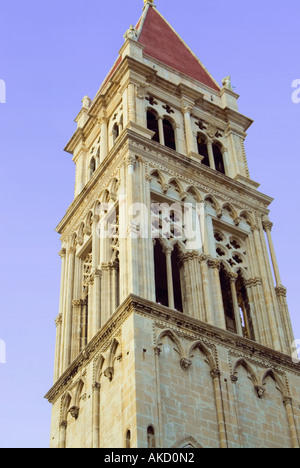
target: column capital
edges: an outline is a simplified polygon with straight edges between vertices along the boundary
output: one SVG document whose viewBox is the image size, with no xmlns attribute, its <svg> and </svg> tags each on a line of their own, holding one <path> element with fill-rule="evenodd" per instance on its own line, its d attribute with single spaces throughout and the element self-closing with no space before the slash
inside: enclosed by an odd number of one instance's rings
<svg viewBox="0 0 300 468">
<path fill-rule="evenodd" d="M 212 369 L 210 373 L 213 380 L 215 379 L 219 379 L 221 375 L 221 373 L 219 369 L 215 368 L 213 369 Z"/>
<path fill-rule="evenodd" d="M 238 274 L 237 274 L 233 272 L 229 272 L 228 275 L 229 279 L 231 283 L 236 283 L 237 277 L 238 279 Z"/>
<path fill-rule="evenodd" d="M 214 269 L 218 269 L 219 271 L 220 267 L 220 261 L 216 259 L 210 258 L 207 261 L 208 267 Z"/>
<path fill-rule="evenodd" d="M 271 231 L 273 227 L 273 223 L 268 219 L 263 219 L 262 222 L 263 228 L 265 232 L 271 232 Z"/>
<path fill-rule="evenodd" d="M 292 405 L 292 398 L 288 396 L 286 396 L 283 398 L 283 402 L 285 406 L 290 405 Z"/>
<path fill-rule="evenodd" d="M 276 295 L 279 296 L 286 297 L 287 295 L 287 290 L 284 286 L 280 285 L 275 288 Z"/>
<path fill-rule="evenodd" d="M 101 384 L 97 382 L 94 382 L 93 387 L 92 385 L 93 390 L 98 391 L 102 390 L 101 389 Z"/>
<path fill-rule="evenodd" d="M 73 300 L 72 303 L 73 307 L 75 307 L 79 308 L 86 304 L 86 301 L 82 299 L 78 299 L 80 300 Z"/>
<path fill-rule="evenodd" d="M 67 248 L 62 248 L 59 252 L 59 256 L 62 258 L 66 257 L 66 252 L 67 254 L 66 249 Z"/>
<path fill-rule="evenodd" d="M 62 324 L 62 314 L 60 314 L 56 317 L 55 322 L 56 327 L 57 327 Z"/>
<path fill-rule="evenodd" d="M 75 255 L 76 251 L 76 247 L 72 246 L 68 248 L 68 254 L 71 255 Z"/>
</svg>

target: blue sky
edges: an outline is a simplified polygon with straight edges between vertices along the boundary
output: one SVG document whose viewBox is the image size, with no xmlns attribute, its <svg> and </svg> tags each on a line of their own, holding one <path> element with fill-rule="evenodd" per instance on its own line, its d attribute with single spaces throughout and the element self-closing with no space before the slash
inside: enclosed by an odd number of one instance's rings
<svg viewBox="0 0 300 468">
<path fill-rule="evenodd" d="M 130 25 L 136 23 L 142 11 L 143 1 L 59 0 L 0 0 L 0 79 L 6 82 L 6 104 L 0 104 L 0 144 L 1 170 L 0 198 L 2 259 L 1 286 L 0 340 L 6 341 L 7 363 L 0 365 L 0 447 L 49 447 L 51 406 L 42 398 L 52 384 L 55 332 L 54 320 L 58 313 L 60 272 L 59 237 L 54 230 L 72 200 L 74 189 L 74 164 L 63 149 L 76 128 L 74 119 L 81 107 L 81 99 L 86 94 L 93 98 L 116 58 L 123 43 L 123 35 Z M 237 0 L 208 2 L 192 0 L 156 0 L 157 7 L 195 53 L 219 83 L 229 74 L 236 92 L 240 95 L 239 104 L 240 112 L 255 120 L 246 140 L 246 149 L 251 178 L 261 184 L 260 190 L 274 198 L 270 218 L 274 222 L 273 237 L 283 284 L 288 288 L 288 300 L 295 336 L 300 340 L 300 321 L 298 307 L 299 272 L 296 241 L 299 230 L 299 151 L 300 105 L 292 102 L 292 82 L 300 77 L 299 54 L 299 28 L 300 0 L 242 2 Z"/>
</svg>

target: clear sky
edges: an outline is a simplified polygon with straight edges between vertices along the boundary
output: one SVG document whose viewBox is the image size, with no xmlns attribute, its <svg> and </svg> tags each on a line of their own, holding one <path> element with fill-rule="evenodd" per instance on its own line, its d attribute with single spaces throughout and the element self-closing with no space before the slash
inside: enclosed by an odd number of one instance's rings
<svg viewBox="0 0 300 468">
<path fill-rule="evenodd" d="M 55 333 L 54 321 L 58 313 L 60 273 L 59 235 L 53 231 L 71 202 L 74 191 L 74 165 L 69 154 L 62 151 L 75 129 L 74 119 L 81 108 L 81 99 L 86 94 L 93 98 L 116 58 L 123 43 L 123 35 L 130 25 L 136 23 L 142 11 L 143 0 L 116 0 L 108 2 L 101 0 L 0 0 L 0 79 L 6 83 L 6 104 L 0 103 L 0 144 L 1 172 L 0 197 L 2 262 L 1 281 L 0 339 L 6 342 L 6 364 L 0 364 L 0 447 L 49 447 L 51 406 L 43 397 L 52 385 Z M 231 75 L 234 89 L 240 96 L 239 103 L 240 112 L 255 120 L 246 140 L 246 149 L 251 178 L 261 184 L 260 190 L 276 199 L 271 206 L 270 218 L 274 222 L 273 237 L 283 283 L 288 289 L 288 299 L 295 337 L 300 339 L 298 246 L 295 237 L 300 230 L 299 212 L 300 156 L 299 151 L 300 105 L 292 102 L 292 82 L 300 77 L 299 54 L 300 0 L 258 0 L 246 1 L 156 0 L 158 9 L 178 32 L 220 84 L 224 76 Z"/>
</svg>

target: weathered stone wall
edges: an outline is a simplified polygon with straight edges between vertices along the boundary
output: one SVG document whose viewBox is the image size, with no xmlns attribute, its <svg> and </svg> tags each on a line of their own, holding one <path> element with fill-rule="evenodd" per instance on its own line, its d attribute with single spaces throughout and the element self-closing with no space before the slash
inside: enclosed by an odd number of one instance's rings
<svg viewBox="0 0 300 468">
<path fill-rule="evenodd" d="M 86 352 L 77 359 L 48 394 L 49 399 L 54 403 L 51 434 L 51 447 L 97 447 L 110 448 L 125 447 L 126 432 L 130 430 L 132 448 L 147 448 L 147 427 L 154 427 L 156 446 L 167 448 L 188 445 L 206 448 L 281 448 L 299 447 L 300 427 L 300 374 L 299 365 L 293 364 L 291 358 L 250 341 L 152 303 L 136 300 L 134 306 L 130 301 L 117 312 L 87 347 Z"/>
</svg>

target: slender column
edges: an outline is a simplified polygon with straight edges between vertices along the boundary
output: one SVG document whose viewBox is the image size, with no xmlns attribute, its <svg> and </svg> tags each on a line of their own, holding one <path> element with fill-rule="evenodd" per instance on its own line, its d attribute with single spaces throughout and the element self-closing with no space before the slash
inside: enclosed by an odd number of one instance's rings
<svg viewBox="0 0 300 468">
<path fill-rule="evenodd" d="M 212 142 L 209 140 L 207 144 L 208 154 L 210 166 L 212 169 L 216 169 L 215 166 L 214 155 L 213 153 Z"/>
<path fill-rule="evenodd" d="M 155 366 L 157 398 L 157 409 L 158 429 L 159 427 L 158 436 L 158 447 L 163 448 L 164 446 L 164 429 L 162 415 L 161 393 L 160 377 L 159 362 L 159 358 L 161 351 L 162 350 L 158 347 L 157 346 L 154 350 L 155 358 Z"/>
<path fill-rule="evenodd" d="M 192 107 L 190 106 L 184 106 L 182 111 L 184 115 L 185 128 L 186 134 L 186 139 L 187 151 L 188 155 L 191 153 L 196 153 L 196 140 L 194 137 L 192 129 L 191 121 L 191 117 Z"/>
<path fill-rule="evenodd" d="M 100 164 L 103 162 L 106 157 L 108 153 L 108 127 L 107 129 L 108 122 L 107 118 L 103 117 L 100 120 L 101 130 L 101 134 L 100 153 Z"/>
<path fill-rule="evenodd" d="M 299 444 L 296 427 L 295 428 L 295 423 L 292 406 L 292 399 L 288 397 L 287 397 L 285 398 L 284 398 L 283 402 L 285 406 L 291 435 L 292 445 L 293 448 L 299 448 Z"/>
<path fill-rule="evenodd" d="M 66 445 L 66 440 L 67 422 L 65 421 L 61 421 L 59 429 L 59 449 L 65 449 Z"/>
<path fill-rule="evenodd" d="M 128 88 L 128 120 L 134 122 L 136 122 L 136 109 L 135 90 L 135 86 L 133 83 L 129 83 Z"/>
<path fill-rule="evenodd" d="M 62 316 L 60 313 L 55 320 L 56 330 L 56 337 L 55 358 L 54 379 L 54 383 L 57 381 L 60 375 L 59 368 L 61 356 L 61 344 L 62 332 Z"/>
<path fill-rule="evenodd" d="M 59 254 L 62 260 L 61 269 L 60 295 L 59 308 L 59 314 L 56 320 L 56 344 L 55 355 L 54 378 L 55 383 L 60 374 L 60 370 L 62 359 L 62 334 L 63 330 L 62 325 L 62 318 L 64 314 L 65 292 L 66 265 L 66 249 L 62 248 Z"/>
<path fill-rule="evenodd" d="M 240 313 L 238 303 L 236 288 L 236 282 L 238 275 L 231 273 L 229 276 L 230 280 L 231 292 L 234 310 L 234 314 L 235 318 L 237 333 L 238 335 L 243 336 L 243 332 L 241 322 Z"/>
<path fill-rule="evenodd" d="M 77 357 L 80 352 L 81 346 L 81 312 L 83 301 L 81 300 L 73 300 L 73 321 L 72 326 L 73 330 L 72 335 L 72 343 L 71 360 L 73 360 Z"/>
<path fill-rule="evenodd" d="M 101 384 L 97 382 L 95 382 L 93 386 L 93 413 L 92 417 L 93 431 L 93 448 L 96 449 L 100 448 L 100 398 Z"/>
<path fill-rule="evenodd" d="M 263 222 L 263 227 L 267 235 L 270 253 L 273 266 L 274 273 L 276 282 L 276 286 L 280 286 L 281 284 L 281 280 L 277 261 L 273 242 L 271 234 L 271 232 L 273 225 L 268 219 L 264 219 Z"/>
<path fill-rule="evenodd" d="M 199 257 L 199 260 L 201 271 L 202 280 L 205 306 L 206 320 L 209 324 L 214 325 L 213 311 L 212 302 L 212 297 L 210 292 L 210 288 L 209 273 L 207 261 L 208 261 L 208 256 L 207 256 L 203 254 Z"/>
<path fill-rule="evenodd" d="M 161 145 L 165 145 L 164 131 L 163 126 L 163 117 L 159 116 L 158 115 L 158 120 L 159 136 L 159 141 Z"/>
<path fill-rule="evenodd" d="M 262 248 L 258 226 L 254 226 L 252 229 L 253 232 L 255 245 L 256 249 L 256 253 L 259 265 L 262 281 L 264 294 L 264 298 L 266 305 L 267 313 L 269 320 L 270 325 L 269 325 L 271 333 L 273 343 L 272 344 L 275 349 L 281 351 L 281 347 L 280 338 L 278 332 L 278 328 L 276 320 L 270 287 L 268 281 L 266 266 L 264 262 L 264 256 Z"/>
<path fill-rule="evenodd" d="M 172 254 L 172 250 L 168 248 L 164 250 L 164 252 L 166 256 L 166 262 L 167 276 L 168 296 L 168 303 L 169 307 L 173 309 L 175 308 L 174 297 L 173 281 L 172 264 L 172 260 L 171 256 Z"/>
<path fill-rule="evenodd" d="M 224 310 L 222 295 L 220 283 L 220 275 L 219 277 L 220 263 L 215 259 L 208 259 L 208 266 L 213 270 L 214 286 L 214 290 L 215 304 L 216 308 L 214 316 L 214 325 L 225 330 L 226 330 L 226 324 Z"/>
<path fill-rule="evenodd" d="M 211 372 L 211 376 L 213 380 L 214 389 L 216 405 L 218 425 L 219 429 L 220 444 L 220 448 L 227 448 L 228 444 L 227 443 L 226 431 L 224 415 L 222 400 L 220 384 L 220 371 L 217 369 L 213 369 Z"/>
<path fill-rule="evenodd" d="M 63 363 L 64 371 L 69 366 L 71 357 L 72 335 L 72 317 L 73 307 L 72 303 L 73 299 L 74 277 L 74 271 L 75 257 L 76 247 L 70 247 L 68 253 L 68 272 L 67 285 L 66 308 L 66 312 L 64 318 L 64 356 Z"/>
</svg>

